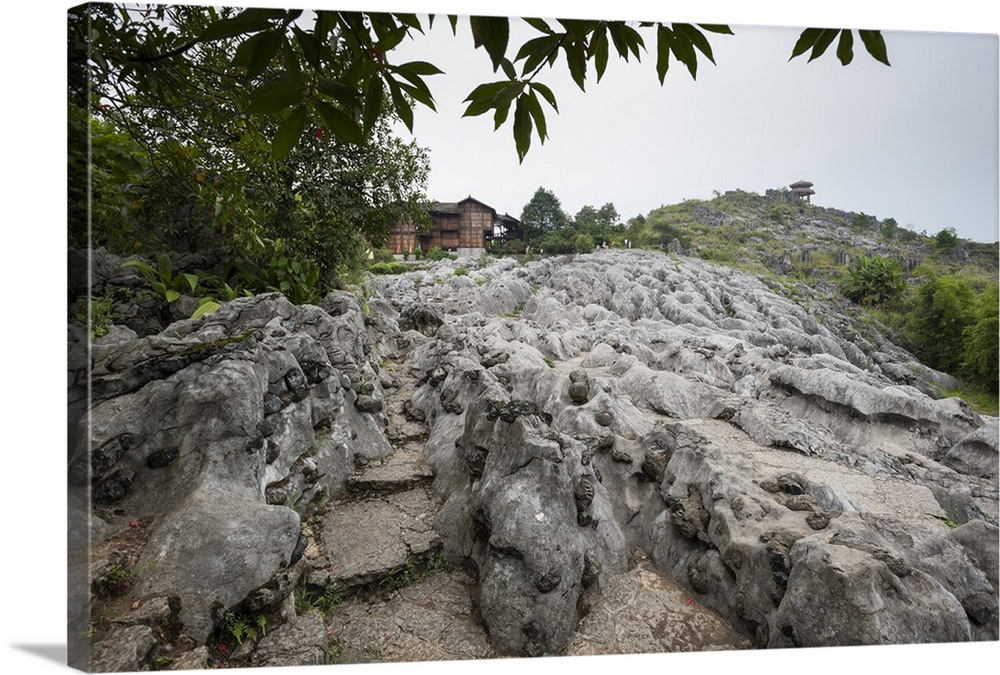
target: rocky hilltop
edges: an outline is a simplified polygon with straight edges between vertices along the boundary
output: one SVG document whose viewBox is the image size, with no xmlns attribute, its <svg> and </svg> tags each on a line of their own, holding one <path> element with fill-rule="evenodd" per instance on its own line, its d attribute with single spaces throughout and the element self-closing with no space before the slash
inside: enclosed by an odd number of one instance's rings
<svg viewBox="0 0 1000 675">
<path fill-rule="evenodd" d="M 93 516 L 69 534 L 89 552 L 76 569 L 89 582 L 70 603 L 82 610 L 70 630 L 95 671 L 756 648 L 998 640 L 998 422 L 936 392 L 948 377 L 927 368 L 852 314 L 850 305 L 802 289 L 795 300 L 752 275 L 694 258 L 632 250 L 548 258 L 522 265 L 512 260 L 441 262 L 428 269 L 369 280 L 364 296 L 332 293 L 318 306 L 296 306 L 276 294 L 236 300 L 197 320 L 181 320 L 148 337 L 114 326 L 92 345 L 89 426 L 70 450 L 70 504 Z M 86 362 L 76 362 L 78 386 L 85 384 Z"/>
</svg>

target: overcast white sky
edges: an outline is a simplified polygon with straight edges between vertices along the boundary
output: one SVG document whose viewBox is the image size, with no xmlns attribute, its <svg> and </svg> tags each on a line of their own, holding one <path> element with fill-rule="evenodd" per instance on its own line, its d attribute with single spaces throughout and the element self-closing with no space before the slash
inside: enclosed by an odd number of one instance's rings
<svg viewBox="0 0 1000 675">
<path fill-rule="evenodd" d="M 436 113 L 423 109 L 417 114 L 414 136 L 431 154 L 430 197 L 451 202 L 470 195 L 516 217 L 539 186 L 552 190 L 570 215 L 585 205 L 615 204 L 623 220 L 687 198 L 711 198 L 713 191 L 743 189 L 760 193 L 804 178 L 815 183 L 814 203 L 897 220 L 900 225 L 933 233 L 952 226 L 964 237 L 991 242 L 998 239 L 998 36 L 890 30 L 884 33 L 892 67 L 871 59 L 857 40 L 855 61 L 845 69 L 830 51 L 812 64 L 803 57 L 788 61 L 801 28 L 734 25 L 735 36 L 710 35 L 717 66 L 703 59 L 696 81 L 675 61 L 662 88 L 656 79 L 653 57 L 627 64 L 613 59 L 602 82 L 591 81 L 585 94 L 572 83 L 562 62 L 539 77 L 556 92 L 561 112 L 548 115 L 550 139 L 541 147 L 536 138 L 523 164 L 518 164 L 509 125 L 494 133 L 491 115 L 461 119 L 465 97 L 478 83 L 496 80 L 484 50 L 472 51 L 468 25 L 462 25 L 457 39 L 443 20 L 431 32 L 401 47 L 393 58 L 430 60 L 447 72 L 429 80 L 440 109 Z M 620 17 L 671 19 L 666 11 L 615 11 Z M 537 2 L 528 7 L 534 15 L 560 11 L 559 3 Z M 837 26 L 882 27 L 860 17 Z M 584 17 L 586 9 L 575 6 L 565 11 Z M 514 8 L 505 5 L 495 13 L 507 14 Z"/>
</svg>

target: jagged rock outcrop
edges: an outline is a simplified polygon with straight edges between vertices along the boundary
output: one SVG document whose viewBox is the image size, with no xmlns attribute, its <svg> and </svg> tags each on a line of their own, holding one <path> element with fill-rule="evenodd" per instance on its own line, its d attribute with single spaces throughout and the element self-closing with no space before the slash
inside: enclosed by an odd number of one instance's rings
<svg viewBox="0 0 1000 675">
<path fill-rule="evenodd" d="M 740 647 L 816 646 L 997 639 L 997 426 L 957 399 L 931 397 L 938 374 L 913 364 L 913 357 L 814 293 L 792 301 L 753 276 L 698 260 L 639 251 L 604 251 L 589 255 L 543 259 L 523 266 L 505 259 L 454 276 L 455 263 L 371 281 L 366 309 L 349 293 L 331 294 L 320 307 L 294 306 L 276 294 L 236 300 L 198 321 L 183 320 L 148 338 L 112 329 L 93 349 L 91 420 L 70 455 L 70 485 L 92 486 L 95 594 L 174 598 L 169 631 L 132 625 L 143 654 L 113 648 L 123 628 L 118 623 L 98 635 L 100 663 L 133 666 L 168 653 L 175 664 L 219 658 L 199 652 L 240 611 L 271 617 L 267 640 L 244 648 L 239 663 L 269 665 L 315 662 L 336 653 L 351 661 L 644 651 L 681 645 Z M 452 570 L 429 581 L 443 596 L 437 605 L 419 590 L 392 591 L 390 609 L 327 610 L 325 628 L 344 642 L 324 644 L 316 615 L 290 607 L 295 588 L 312 597 L 371 593 L 415 574 L 440 556 Z M 595 638 L 627 603 L 648 609 L 648 621 L 704 632 L 683 637 L 635 628 L 633 640 Z M 416 619 L 415 602 L 455 618 L 463 594 L 471 595 L 459 638 Z M 691 600 L 690 620 L 666 615 L 679 593 Z"/>
</svg>

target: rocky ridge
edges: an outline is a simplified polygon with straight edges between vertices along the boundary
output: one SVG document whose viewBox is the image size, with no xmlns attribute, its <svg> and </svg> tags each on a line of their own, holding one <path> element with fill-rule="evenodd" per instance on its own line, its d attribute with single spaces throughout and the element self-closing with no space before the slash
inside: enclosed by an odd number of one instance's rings
<svg viewBox="0 0 1000 675">
<path fill-rule="evenodd" d="M 91 428 L 70 451 L 71 503 L 93 508 L 88 566 L 93 607 L 91 665 L 96 670 L 313 663 L 733 648 L 997 640 L 997 419 L 983 419 L 958 399 L 935 398 L 943 376 L 924 367 L 833 301 L 806 293 L 795 302 L 753 276 L 696 259 L 637 251 L 608 251 L 520 264 L 508 259 L 483 264 L 443 262 L 428 270 L 370 280 L 366 304 L 347 292 L 329 295 L 320 307 L 294 306 L 276 294 L 238 300 L 197 321 L 183 320 L 148 338 L 114 329 L 92 347 Z M 253 639 L 233 641 L 233 628 L 264 617 Z M 623 615 L 647 618 L 627 626 Z"/>
</svg>

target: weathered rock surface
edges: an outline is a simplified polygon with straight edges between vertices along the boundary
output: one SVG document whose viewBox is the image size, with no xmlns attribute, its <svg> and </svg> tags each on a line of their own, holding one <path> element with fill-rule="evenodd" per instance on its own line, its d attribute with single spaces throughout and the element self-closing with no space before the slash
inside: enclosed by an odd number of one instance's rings
<svg viewBox="0 0 1000 675">
<path fill-rule="evenodd" d="M 101 622 L 93 647 L 100 669 L 144 666 L 166 653 L 174 663 L 221 663 L 252 665 L 380 661 L 755 647 L 820 646 L 998 639 L 997 425 L 958 400 L 930 396 L 939 374 L 912 366 L 913 357 L 851 318 L 845 307 L 811 294 L 794 303 L 752 276 L 697 260 L 632 250 L 531 262 L 501 260 L 455 277 L 448 260 L 428 270 L 371 280 L 367 314 L 350 293 L 331 294 L 319 307 L 295 307 L 276 294 L 238 300 L 197 321 L 179 321 L 143 339 L 115 330 L 94 345 L 91 419 L 70 456 L 71 486 L 92 485 L 94 602 L 119 617 L 118 604 L 149 597 L 175 598 L 169 630 L 158 629 L 154 613 L 132 625 L 137 649 L 121 649 L 121 623 Z M 220 632 L 239 619 L 267 619 L 267 637 L 238 644 Z"/>
</svg>

